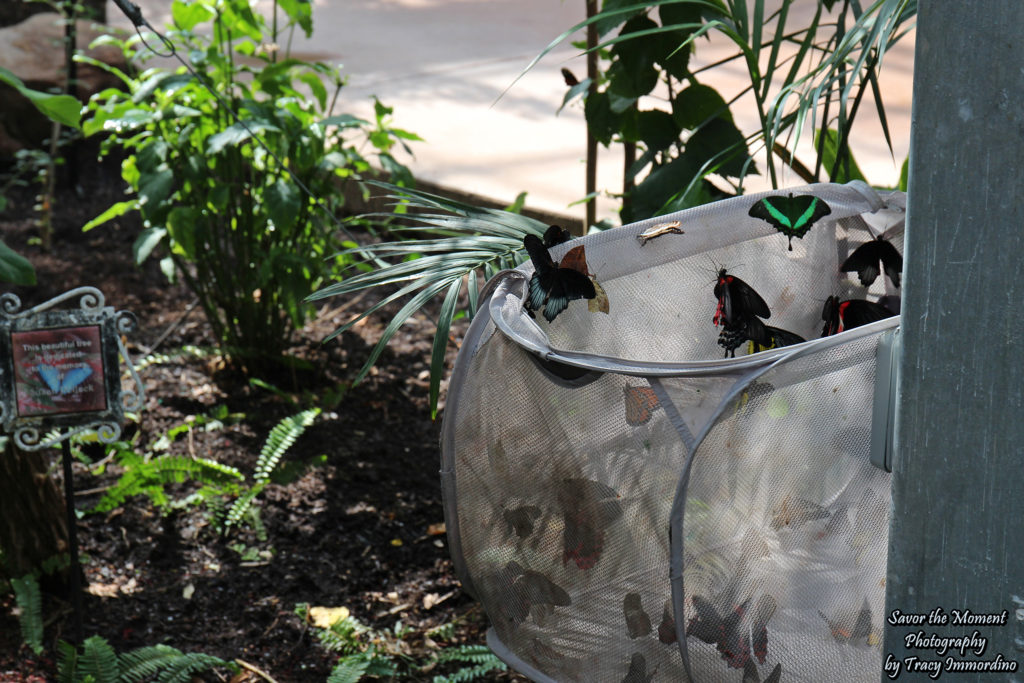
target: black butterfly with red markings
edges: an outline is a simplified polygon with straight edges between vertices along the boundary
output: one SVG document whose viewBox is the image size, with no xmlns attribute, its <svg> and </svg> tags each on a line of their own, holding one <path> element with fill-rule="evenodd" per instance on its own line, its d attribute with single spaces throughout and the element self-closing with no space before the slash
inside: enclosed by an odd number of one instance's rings
<svg viewBox="0 0 1024 683">
<path fill-rule="evenodd" d="M 830 336 L 841 332 L 891 317 L 897 315 L 880 304 L 866 300 L 856 299 L 841 301 L 835 296 L 830 296 L 825 302 L 822 313 L 822 319 L 825 323 L 822 333 L 822 337 Z"/>
<path fill-rule="evenodd" d="M 713 292 L 717 302 L 713 323 L 722 327 L 718 342 L 726 351 L 726 357 L 735 356 L 735 349 L 749 340 L 764 346 L 770 346 L 770 340 L 765 326 L 759 318 L 769 318 L 771 314 L 766 302 L 752 287 L 739 278 L 728 273 L 723 267 L 718 273 L 717 280 Z"/>
<path fill-rule="evenodd" d="M 721 613 L 710 602 L 697 594 L 691 598 L 696 613 L 687 624 L 686 635 L 695 637 L 706 643 L 715 645 L 721 656 L 731 668 L 744 668 L 752 655 L 762 665 L 767 657 L 768 639 L 766 627 L 778 604 L 770 594 L 762 594 L 750 610 L 751 597 Z"/>
<path fill-rule="evenodd" d="M 881 235 L 873 240 L 860 245 L 840 266 L 840 272 L 857 272 L 860 282 L 865 286 L 871 286 L 883 270 L 896 287 L 900 287 L 903 258 L 897 249 Z"/>
<path fill-rule="evenodd" d="M 563 515 L 563 565 L 571 560 L 579 569 L 586 570 L 596 566 L 603 550 L 606 528 L 622 516 L 623 512 L 619 501 L 620 495 L 609 486 L 589 479 L 566 479 L 559 483 L 556 496 Z"/>
</svg>

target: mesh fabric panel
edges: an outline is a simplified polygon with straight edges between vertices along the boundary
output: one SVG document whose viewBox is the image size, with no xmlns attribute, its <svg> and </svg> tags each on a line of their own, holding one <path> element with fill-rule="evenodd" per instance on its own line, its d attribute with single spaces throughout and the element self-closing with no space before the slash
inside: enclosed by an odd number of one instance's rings
<svg viewBox="0 0 1024 683">
<path fill-rule="evenodd" d="M 449 390 L 442 440 L 442 474 L 452 558 L 467 588 L 481 601 L 493 626 L 488 641 L 507 662 L 537 680 L 642 683 L 650 681 L 762 681 L 779 672 L 778 681 L 877 680 L 881 670 L 880 642 L 888 529 L 889 475 L 869 464 L 876 347 L 880 333 L 897 325 L 896 318 L 820 340 L 822 304 L 827 297 L 874 298 L 899 292 L 885 275 L 866 288 L 838 268 L 852 250 L 881 230 L 900 233 L 903 195 L 879 196 L 864 188 L 829 185 L 803 189 L 827 200 L 833 212 L 787 249 L 788 238 L 747 214 L 755 198 L 743 197 L 590 236 L 550 250 L 555 261 L 583 243 L 588 267 L 609 297 L 609 313 L 590 312 L 585 301 L 574 301 L 551 323 L 523 312 L 523 299 L 533 266 L 500 276 L 463 343 Z M 752 286 L 766 301 L 772 313 L 766 322 L 812 341 L 749 356 L 746 343 L 725 361 L 714 324 L 716 272 L 723 267 Z M 644 228 L 677 219 L 684 234 L 637 240 Z"/>
</svg>

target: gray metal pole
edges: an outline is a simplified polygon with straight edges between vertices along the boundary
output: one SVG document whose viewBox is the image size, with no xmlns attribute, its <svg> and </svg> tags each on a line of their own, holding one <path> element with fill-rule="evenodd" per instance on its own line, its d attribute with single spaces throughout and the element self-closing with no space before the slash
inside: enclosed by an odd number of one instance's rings
<svg viewBox="0 0 1024 683">
<path fill-rule="evenodd" d="M 927 680 L 913 669 L 940 666 L 941 680 L 1024 681 L 1024 615 L 1024 1 L 921 0 L 917 26 L 902 322 L 901 383 L 897 403 L 892 522 L 890 538 L 883 679 Z M 972 638 L 963 654 L 958 647 L 946 652 L 931 636 Z M 992 667 L 996 672 L 979 673 L 977 667 Z M 954 673 L 967 665 L 975 673 Z"/>
</svg>

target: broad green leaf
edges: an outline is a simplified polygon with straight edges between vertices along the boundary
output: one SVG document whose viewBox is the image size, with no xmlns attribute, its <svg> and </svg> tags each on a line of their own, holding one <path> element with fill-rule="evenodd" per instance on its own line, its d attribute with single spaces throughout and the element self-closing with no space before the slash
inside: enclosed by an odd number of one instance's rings
<svg viewBox="0 0 1024 683">
<path fill-rule="evenodd" d="M 639 38 L 616 43 L 612 50 L 615 60 L 608 69 L 609 89 L 622 97 L 640 97 L 651 92 L 657 84 L 659 75 L 654 65 L 655 47 L 649 38 Z M 626 36 L 631 33 L 657 28 L 656 24 L 645 16 L 638 16 L 628 21 L 621 31 L 619 36 Z"/>
<path fill-rule="evenodd" d="M 166 228 L 151 228 L 143 229 L 133 244 L 133 251 L 135 262 L 140 265 L 144 262 L 167 233 Z"/>
<path fill-rule="evenodd" d="M 280 178 L 266 188 L 264 194 L 264 199 L 269 217 L 274 223 L 277 229 L 287 232 L 291 230 L 295 223 L 302 205 L 303 196 L 296 185 Z"/>
<path fill-rule="evenodd" d="M 597 141 L 607 147 L 611 142 L 613 137 L 619 129 L 619 117 L 612 113 L 607 92 L 596 92 L 586 98 L 584 110 L 586 119 L 591 133 Z"/>
<path fill-rule="evenodd" d="M 131 199 L 116 203 L 108 208 L 95 218 L 89 221 L 82 227 L 82 231 L 86 232 L 100 225 L 134 210 L 138 210 L 139 204 L 138 199 Z"/>
<path fill-rule="evenodd" d="M 8 247 L 4 242 L 0 239 L 0 281 L 7 282 L 17 285 L 36 285 L 36 278 L 34 269 L 30 262 L 22 256 Z"/>
<path fill-rule="evenodd" d="M 898 187 L 900 191 L 906 192 L 908 188 L 909 178 L 909 156 L 903 163 L 901 169 Z"/>
<path fill-rule="evenodd" d="M 316 99 L 321 109 L 324 109 L 327 105 L 327 91 L 321 79 L 316 73 L 310 72 L 298 74 L 297 78 L 308 86 Z"/>
<path fill-rule="evenodd" d="M 193 2 L 186 3 L 181 0 L 175 0 L 171 7 L 172 19 L 176 27 L 185 31 L 190 31 L 198 24 L 212 19 L 214 15 L 204 4 Z"/>
<path fill-rule="evenodd" d="M 653 216 L 666 202 L 683 188 L 687 187 L 701 167 L 690 156 L 684 154 L 668 164 L 654 170 L 634 188 L 630 195 L 630 202 L 624 208 L 622 214 L 623 223 L 632 222 Z"/>
<path fill-rule="evenodd" d="M 744 168 L 749 156 L 747 152 L 745 138 L 731 121 L 720 118 L 715 118 L 705 124 L 690 137 L 686 144 L 686 154 L 701 165 L 711 160 L 715 167 L 715 172 L 723 176 L 740 177 L 745 173 L 751 173 L 750 168 Z"/>
<path fill-rule="evenodd" d="M 279 132 L 281 130 L 276 126 L 264 121 L 251 120 L 233 124 L 222 131 L 210 137 L 207 141 L 207 154 L 214 155 L 222 151 L 225 147 L 238 145 L 250 139 L 253 134 L 258 134 L 267 130 Z"/>
<path fill-rule="evenodd" d="M 291 21 L 296 22 L 309 38 L 312 34 L 313 29 L 312 22 L 312 5 L 310 0 L 278 0 L 277 3 L 280 9 L 284 11 Z"/>
<path fill-rule="evenodd" d="M 666 112 L 654 109 L 637 112 L 637 119 L 639 136 L 650 151 L 661 151 L 678 140 L 681 132 L 672 115 Z"/>
<path fill-rule="evenodd" d="M 155 211 L 157 207 L 168 199 L 174 190 L 174 175 L 172 169 L 164 162 L 154 170 L 143 172 L 140 168 L 140 177 L 138 191 L 140 201 L 139 206 L 145 211 Z"/>
<path fill-rule="evenodd" d="M 49 94 L 28 88 L 17 76 L 6 68 L 0 67 L 0 81 L 12 87 L 29 100 L 38 110 L 49 118 L 71 128 L 80 129 L 81 109 L 81 103 L 75 98 L 69 95 L 61 95 Z"/>
<path fill-rule="evenodd" d="M 672 101 L 673 118 L 682 129 L 694 129 L 706 121 L 718 117 L 731 121 L 732 117 L 725 101 L 717 91 L 709 86 L 701 84 L 694 84 L 679 92 Z"/>
</svg>

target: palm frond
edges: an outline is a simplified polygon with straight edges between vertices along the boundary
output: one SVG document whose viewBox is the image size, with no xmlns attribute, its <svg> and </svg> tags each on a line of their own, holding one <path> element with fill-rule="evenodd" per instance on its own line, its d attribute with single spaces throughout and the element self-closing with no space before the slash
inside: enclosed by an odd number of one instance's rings
<svg viewBox="0 0 1024 683">
<path fill-rule="evenodd" d="M 400 287 L 328 335 L 328 340 L 349 329 L 361 320 L 400 300 L 408 299 L 392 317 L 353 382 L 357 382 L 365 377 L 397 330 L 436 296 L 446 293 L 439 314 L 431 358 L 430 407 L 435 416 L 450 327 L 459 309 L 464 286 L 468 294 L 463 310 L 469 318 L 475 313 L 479 300 L 479 278 L 487 279 L 499 270 L 517 265 L 524 259 L 523 238 L 526 234 L 542 235 L 548 225 L 533 218 L 503 210 L 478 207 L 434 194 L 373 181 L 396 207 L 393 213 L 373 214 L 406 221 L 405 225 L 388 228 L 389 234 L 411 238 L 368 245 L 355 251 L 389 263 L 383 267 L 361 272 L 323 288 L 308 298 L 314 300 L 346 295 L 365 289 L 390 286 Z"/>
</svg>

